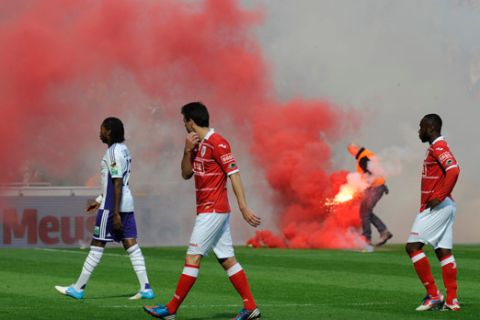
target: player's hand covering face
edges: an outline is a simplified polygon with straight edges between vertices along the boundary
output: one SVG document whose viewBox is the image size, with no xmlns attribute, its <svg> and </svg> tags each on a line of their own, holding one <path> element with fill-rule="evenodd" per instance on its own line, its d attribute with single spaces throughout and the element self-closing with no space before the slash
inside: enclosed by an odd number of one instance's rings
<svg viewBox="0 0 480 320">
<path fill-rule="evenodd" d="M 193 132 L 189 132 L 186 137 L 185 144 L 185 150 L 188 151 L 192 151 L 196 145 L 200 142 L 200 139 L 197 133 Z"/>
<path fill-rule="evenodd" d="M 186 120 L 184 117 L 183 121 L 187 132 L 189 133 L 193 132 L 193 122 L 194 124 L 193 120 Z"/>
</svg>

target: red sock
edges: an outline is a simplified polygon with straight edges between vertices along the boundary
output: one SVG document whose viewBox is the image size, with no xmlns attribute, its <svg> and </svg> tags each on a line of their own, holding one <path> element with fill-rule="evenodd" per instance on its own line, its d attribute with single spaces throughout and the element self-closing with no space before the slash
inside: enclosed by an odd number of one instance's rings
<svg viewBox="0 0 480 320">
<path fill-rule="evenodd" d="M 171 300 L 166 306 L 170 313 L 175 313 L 187 295 L 190 290 L 193 286 L 198 276 L 199 270 L 199 266 L 185 264 L 183 271 L 179 279 L 175 293 L 175 294 Z"/>
<path fill-rule="evenodd" d="M 446 300 L 446 304 L 453 304 L 453 300 L 457 298 L 457 280 L 456 282 L 457 274 L 457 270 L 455 260 L 453 255 L 449 255 L 440 261 L 442 268 L 442 272 L 443 280 L 446 290 L 447 295 Z"/>
<path fill-rule="evenodd" d="M 244 271 L 240 264 L 238 262 L 227 270 L 227 273 L 231 282 L 235 288 L 242 298 L 244 304 L 244 308 L 250 311 L 256 309 L 256 304 L 254 300 L 250 289 L 248 280 Z"/>
<path fill-rule="evenodd" d="M 432 296 L 438 296 L 438 289 L 435 283 L 431 270 L 429 262 L 425 254 L 421 249 L 410 254 L 411 261 L 412 261 L 417 274 L 422 282 L 426 289 L 428 294 Z"/>
</svg>

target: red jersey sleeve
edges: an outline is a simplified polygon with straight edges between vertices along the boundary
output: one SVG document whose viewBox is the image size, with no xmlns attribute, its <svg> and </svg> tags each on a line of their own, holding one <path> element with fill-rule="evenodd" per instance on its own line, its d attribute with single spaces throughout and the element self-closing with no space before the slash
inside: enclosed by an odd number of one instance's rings
<svg viewBox="0 0 480 320">
<path fill-rule="evenodd" d="M 440 143 L 432 147 L 432 155 L 438 162 L 443 169 L 445 173 L 445 177 L 443 182 L 441 186 L 433 193 L 432 198 L 436 198 L 442 201 L 451 194 L 458 178 L 459 172 L 459 167 L 457 162 L 446 143 Z"/>
<path fill-rule="evenodd" d="M 214 146 L 212 155 L 214 159 L 220 166 L 225 173 L 229 176 L 235 173 L 239 172 L 239 167 L 238 169 L 237 163 L 231 151 L 229 143 L 224 139 L 218 141 Z"/>
<path fill-rule="evenodd" d="M 442 144 L 439 143 L 433 146 L 432 147 L 432 151 L 431 153 L 433 157 L 437 160 L 440 165 L 444 170 L 446 172 L 454 168 L 458 168 L 458 164 L 455 158 L 451 152 L 447 144 L 446 143 L 442 143 Z"/>
</svg>

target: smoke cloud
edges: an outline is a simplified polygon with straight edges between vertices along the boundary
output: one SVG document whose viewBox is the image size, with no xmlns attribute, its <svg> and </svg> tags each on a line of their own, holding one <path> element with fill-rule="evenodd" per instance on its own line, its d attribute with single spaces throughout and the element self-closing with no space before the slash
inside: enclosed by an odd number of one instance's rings
<svg viewBox="0 0 480 320">
<path fill-rule="evenodd" d="M 4 148 L 1 180 L 5 182 L 44 180 L 57 185 L 94 184 L 99 160 L 104 148 L 98 141 L 98 132 L 101 121 L 111 115 L 121 118 L 126 125 L 127 141 L 134 156 L 134 190 L 159 192 L 178 199 L 177 214 L 193 215 L 193 191 L 180 181 L 179 168 L 184 132 L 179 109 L 185 102 L 201 100 L 209 107 L 214 127 L 233 142 L 234 150 L 250 153 L 239 155 L 242 170 L 255 172 L 246 181 L 247 186 L 261 184 L 269 190 L 269 194 L 248 192 L 252 203 L 259 204 L 266 226 L 283 230 L 275 246 L 308 247 L 351 247 L 357 245 L 358 209 L 355 202 L 334 207 L 325 205 L 346 180 L 346 172 L 337 172 L 332 160 L 332 145 L 358 129 L 360 116 L 325 100 L 296 98 L 285 101 L 276 96 L 270 63 L 263 54 L 254 32 L 264 20 L 265 12 L 259 8 L 245 9 L 235 0 L 211 0 L 199 2 L 159 1 L 69 1 L 59 0 L 43 1 L 21 0 L 1 3 L 0 28 L 0 98 L 2 102 L 0 122 L 0 143 Z M 252 166 L 242 168 L 242 161 Z"/>
<path fill-rule="evenodd" d="M 480 0 L 437 1 L 433 0 L 420 1 L 414 0 L 395 1 L 383 0 L 361 1 L 356 0 L 330 1 L 305 0 L 293 2 L 270 0 L 243 0 L 250 5 L 263 4 L 266 12 L 265 24 L 255 30 L 265 55 L 274 67 L 275 93 L 284 101 L 301 95 L 306 98 L 323 97 L 337 105 L 350 107 L 361 113 L 362 123 L 354 136 L 346 134 L 337 144 L 332 145 L 333 158 L 337 168 L 354 170 L 353 158 L 345 151 L 345 145 L 351 142 L 363 145 L 377 154 L 385 172 L 390 193 L 382 198 L 374 211 L 392 230 L 394 242 L 406 242 L 413 221 L 419 209 L 421 171 L 427 145 L 420 142 L 417 135 L 420 119 L 426 114 L 434 112 L 441 116 L 444 124 L 442 131 L 461 166 L 461 173 L 453 194 L 458 207 L 454 231 L 455 242 L 478 243 L 480 239 L 476 226 L 480 223 L 480 217 L 477 212 L 479 204 L 480 173 L 478 166 L 480 151 L 475 148 L 478 140 L 476 130 L 480 116 L 480 44 L 477 33 L 480 28 Z"/>
</svg>

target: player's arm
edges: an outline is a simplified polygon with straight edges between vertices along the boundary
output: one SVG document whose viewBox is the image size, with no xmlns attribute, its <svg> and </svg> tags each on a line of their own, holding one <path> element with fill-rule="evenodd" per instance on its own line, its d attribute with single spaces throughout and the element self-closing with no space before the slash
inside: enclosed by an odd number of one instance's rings
<svg viewBox="0 0 480 320">
<path fill-rule="evenodd" d="M 188 133 L 185 141 L 185 144 L 183 156 L 181 164 L 181 170 L 182 176 L 185 180 L 190 179 L 193 175 L 192 158 L 193 160 L 193 150 L 200 140 L 197 134 L 193 132 L 189 132 L 191 133 Z"/>
<path fill-rule="evenodd" d="M 86 212 L 90 212 L 98 209 L 100 206 L 102 202 L 103 198 L 103 194 L 101 194 L 95 199 L 90 199 L 87 201 L 87 205 L 85 210 Z"/>
<path fill-rule="evenodd" d="M 433 194 L 430 201 L 427 204 L 427 208 L 432 208 L 432 209 L 442 202 L 450 194 L 451 194 L 456 183 L 460 172 L 457 162 L 450 150 L 446 150 L 442 148 L 434 148 L 433 155 L 441 165 L 445 172 L 445 178 L 444 182 Z"/>
<path fill-rule="evenodd" d="M 459 175 L 460 171 L 458 167 L 453 167 L 446 172 L 444 183 L 435 192 L 432 196 L 432 198 L 427 204 L 427 208 L 432 208 L 432 209 L 442 202 L 447 196 L 451 194 L 456 183 Z"/>
<path fill-rule="evenodd" d="M 255 227 L 259 226 L 261 222 L 261 218 L 255 215 L 254 213 L 247 205 L 246 199 L 244 191 L 239 172 L 238 171 L 229 176 L 231 181 L 232 187 L 236 197 L 238 205 L 243 217 L 251 226 Z"/>
</svg>

